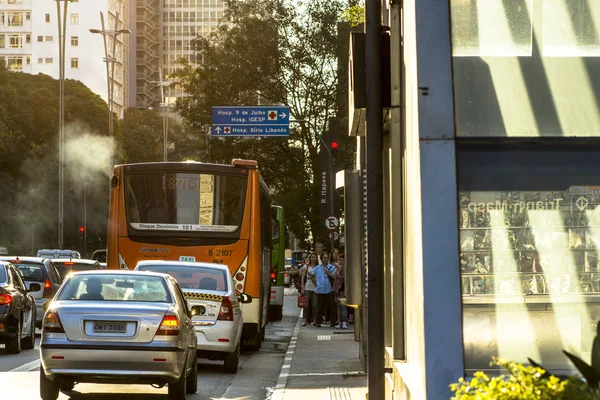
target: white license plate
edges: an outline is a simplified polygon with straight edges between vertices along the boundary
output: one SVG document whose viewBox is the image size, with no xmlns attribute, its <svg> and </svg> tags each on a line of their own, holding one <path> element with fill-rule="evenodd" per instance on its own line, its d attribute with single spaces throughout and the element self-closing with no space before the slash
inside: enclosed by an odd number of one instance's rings
<svg viewBox="0 0 600 400">
<path fill-rule="evenodd" d="M 97 333 L 126 333 L 126 323 L 114 322 L 93 322 L 93 331 Z"/>
</svg>

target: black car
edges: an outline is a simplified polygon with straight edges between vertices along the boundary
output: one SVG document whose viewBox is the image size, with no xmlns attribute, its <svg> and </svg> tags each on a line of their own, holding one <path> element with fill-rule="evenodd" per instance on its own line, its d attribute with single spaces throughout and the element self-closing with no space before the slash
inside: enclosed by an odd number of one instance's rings
<svg viewBox="0 0 600 400">
<path fill-rule="evenodd" d="M 95 270 L 99 270 L 104 269 L 97 260 L 77 259 L 53 259 L 52 261 L 55 267 L 63 280 L 72 272 L 80 271 Z"/>
<path fill-rule="evenodd" d="M 33 349 L 35 345 L 35 336 L 36 304 L 34 298 L 27 292 L 41 290 L 41 285 L 37 283 L 31 283 L 28 291 L 26 287 L 21 275 L 11 263 L 0 261 L 0 343 L 4 343 L 6 348 L 6 352 L 15 354 L 20 352 L 23 349 Z"/>
<path fill-rule="evenodd" d="M 36 304 L 36 327 L 41 328 L 44 311 L 43 307 L 45 303 L 50 302 L 60 287 L 62 279 L 50 259 L 34 257 L 26 257 L 10 256 L 8 257 L 0 257 L 0 261 L 6 261 L 11 263 L 18 271 L 25 282 L 26 287 L 29 289 L 30 294 L 34 297 Z M 40 285 L 38 291 L 31 289 L 31 283 L 37 283 Z"/>
</svg>

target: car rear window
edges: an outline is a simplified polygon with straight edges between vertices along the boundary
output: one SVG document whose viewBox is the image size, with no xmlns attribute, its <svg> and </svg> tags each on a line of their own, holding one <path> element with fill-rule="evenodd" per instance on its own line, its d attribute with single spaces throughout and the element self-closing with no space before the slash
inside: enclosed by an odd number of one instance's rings
<svg viewBox="0 0 600 400">
<path fill-rule="evenodd" d="M 54 264 L 60 275 L 63 280 L 72 272 L 81 271 L 96 270 L 101 269 L 99 265 L 93 265 L 81 263 L 73 262 L 63 264 L 55 261 L 54 260 Z"/>
<path fill-rule="evenodd" d="M 210 290 L 221 291 L 227 291 L 227 279 L 226 272 L 222 270 L 206 267 L 197 267 L 174 265 L 143 265 L 138 270 L 150 271 L 155 272 L 165 273 L 170 275 L 177 280 L 181 288 Z"/>
<path fill-rule="evenodd" d="M 3 265 L 1 265 L 0 268 L 0 283 L 7 282 L 6 267 Z"/>
<path fill-rule="evenodd" d="M 172 303 L 172 298 L 164 278 L 159 276 L 111 274 L 77 274 L 65 281 L 61 290 L 57 296 L 57 300 L 121 301 L 152 302 L 163 302 Z"/>
<path fill-rule="evenodd" d="M 31 263 L 21 262 L 14 260 L 13 264 L 18 270 L 25 281 L 44 282 L 47 278 L 46 272 L 43 264 Z"/>
</svg>

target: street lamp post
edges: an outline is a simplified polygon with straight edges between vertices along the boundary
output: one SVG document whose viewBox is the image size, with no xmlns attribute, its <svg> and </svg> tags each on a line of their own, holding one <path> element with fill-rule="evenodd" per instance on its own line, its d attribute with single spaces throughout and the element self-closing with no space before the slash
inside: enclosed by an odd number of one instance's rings
<svg viewBox="0 0 600 400">
<path fill-rule="evenodd" d="M 103 13 L 100 12 L 101 25 L 102 29 L 89 29 L 90 32 L 94 34 L 99 34 L 103 36 L 104 51 L 105 55 L 103 59 L 106 65 L 106 73 L 108 89 L 107 98 L 108 96 L 108 113 L 109 117 L 108 124 L 108 131 L 110 144 L 109 147 L 109 174 L 112 174 L 113 162 L 113 116 L 114 81 L 114 73 L 115 69 L 114 64 L 119 60 L 116 56 L 116 48 L 117 36 L 121 34 L 128 34 L 132 32 L 128 29 L 118 29 L 119 19 L 119 12 L 116 12 L 115 25 L 115 29 L 106 29 Z M 107 37 L 112 37 L 112 48 L 109 56 L 108 48 Z"/>
<path fill-rule="evenodd" d="M 59 141 L 58 145 L 59 149 L 59 167 L 58 178 L 59 182 L 58 205 L 58 246 L 61 250 L 64 246 L 64 141 L 64 116 L 65 112 L 64 107 L 65 57 L 66 29 L 68 2 L 71 0 L 56 0 L 57 12 L 58 39 L 59 47 L 59 117 L 58 121 L 59 127 Z M 64 2 L 63 7 L 61 13 L 61 2 Z"/>
<path fill-rule="evenodd" d="M 168 157 L 168 132 L 169 116 L 168 114 L 170 107 L 168 100 L 165 96 L 164 87 L 170 87 L 171 83 L 170 81 L 163 81 L 162 69 L 159 69 L 159 81 L 150 81 L 150 83 L 159 86 L 161 90 L 161 101 L 160 105 L 163 112 L 163 161 L 167 163 Z"/>
<path fill-rule="evenodd" d="M 333 166 L 333 156 L 327 144 L 324 140 L 322 136 L 318 132 L 315 125 L 312 121 L 302 119 L 296 120 L 290 119 L 290 122 L 302 123 L 306 123 L 310 126 L 313 131 L 314 135 L 318 138 L 323 147 L 327 151 L 328 159 L 328 186 L 329 210 L 330 216 L 334 216 L 334 203 Z M 331 248 L 330 251 L 333 249 L 334 239 L 330 237 L 330 244 Z"/>
</svg>

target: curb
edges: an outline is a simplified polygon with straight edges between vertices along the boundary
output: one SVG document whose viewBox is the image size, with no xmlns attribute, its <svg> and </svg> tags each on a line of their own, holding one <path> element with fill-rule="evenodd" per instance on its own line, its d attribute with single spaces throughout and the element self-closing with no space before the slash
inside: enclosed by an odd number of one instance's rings
<svg viewBox="0 0 600 400">
<path fill-rule="evenodd" d="M 283 400 L 285 391 L 293 357 L 295 351 L 300 330 L 303 319 L 301 314 L 303 310 L 301 310 L 295 327 L 293 331 L 292 336 L 282 364 L 280 372 L 275 389 L 273 392 L 271 399 L 274 400 Z"/>
</svg>

